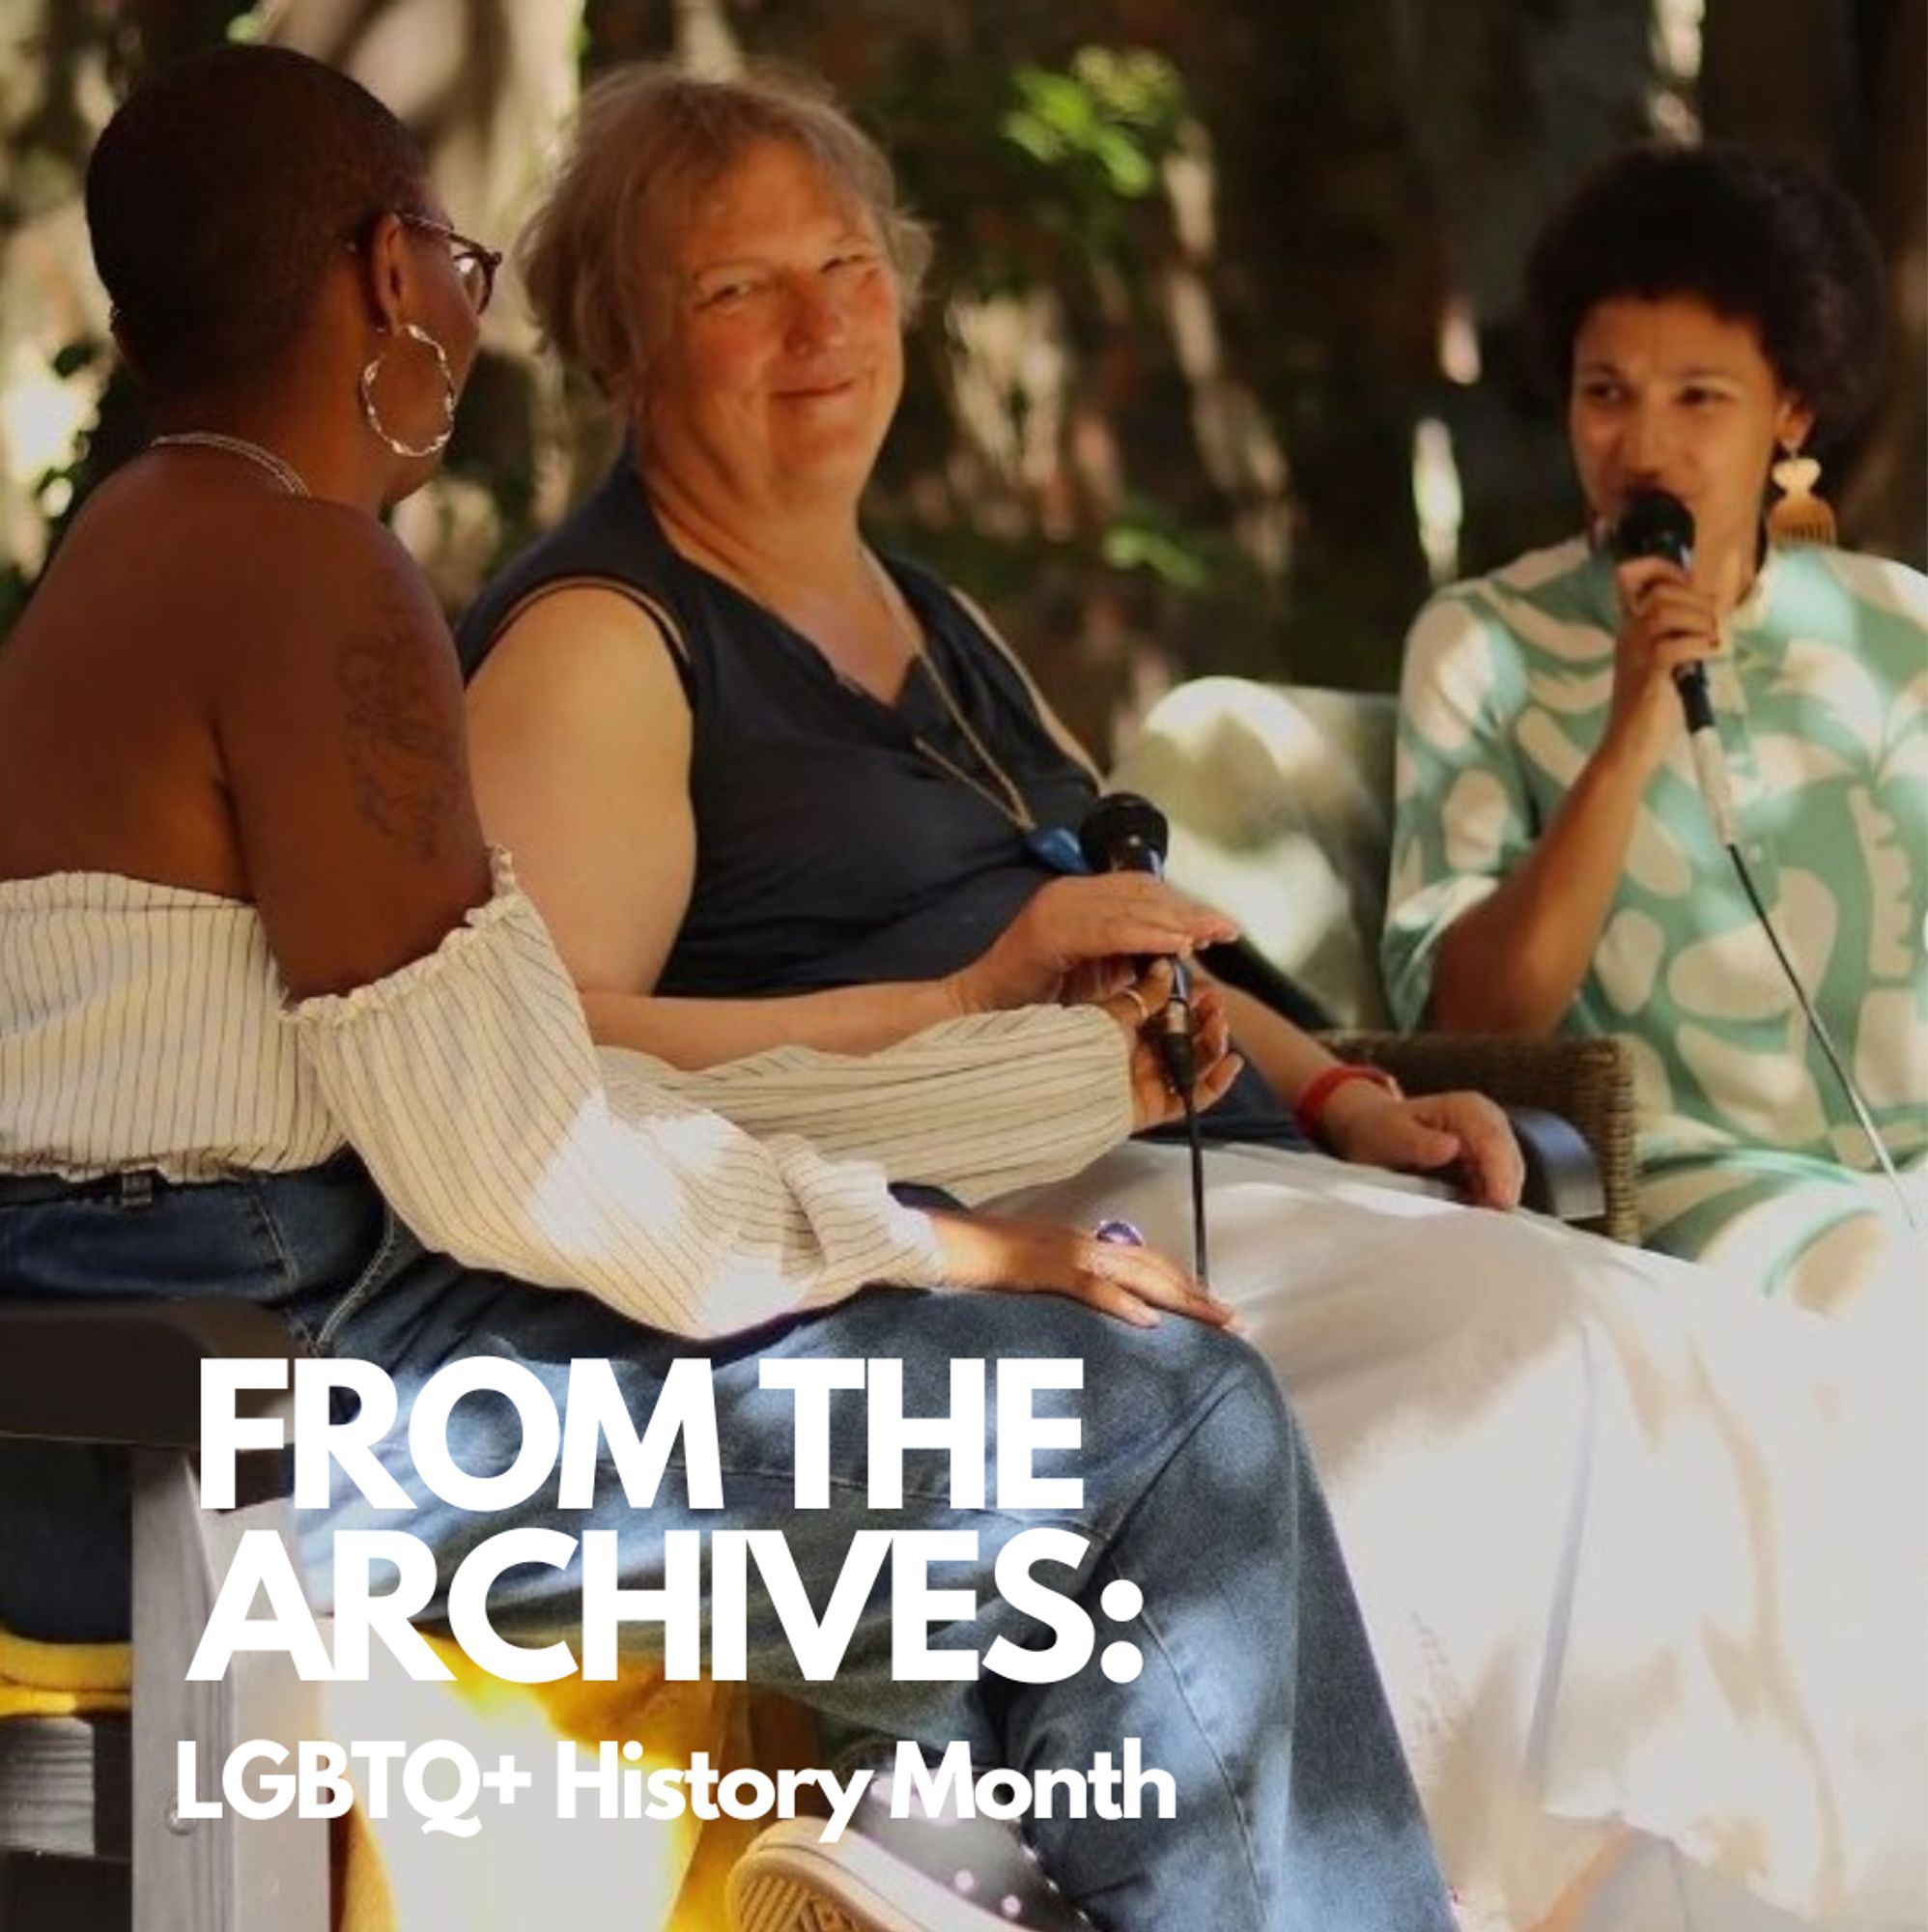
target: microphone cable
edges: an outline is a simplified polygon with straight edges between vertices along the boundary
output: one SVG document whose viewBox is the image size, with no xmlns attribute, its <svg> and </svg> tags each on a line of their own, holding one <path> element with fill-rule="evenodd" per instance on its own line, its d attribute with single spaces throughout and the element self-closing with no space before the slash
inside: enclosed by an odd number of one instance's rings
<svg viewBox="0 0 1928 1932">
<path fill-rule="evenodd" d="M 1154 1047 L 1168 1084 L 1180 1101 L 1190 1160 L 1195 1275 L 1202 1289 L 1209 1290 L 1205 1186 L 1203 1141 L 1196 1101 L 1197 1062 L 1187 969 L 1182 961 L 1174 958 L 1172 991 L 1162 1010 L 1140 1030 L 1152 1032 Z M 1155 806 L 1134 794 L 1119 792 L 1101 796 L 1087 814 L 1077 834 L 1083 861 L 1093 873 L 1135 872 L 1161 879 L 1170 836 L 1168 821 Z"/>
<path fill-rule="evenodd" d="M 1194 1243 L 1194 1272 L 1201 1287 L 1209 1293 L 1204 1149 L 1195 1094 L 1197 1071 L 1188 978 L 1182 965 L 1174 960 L 1174 992 L 1155 1021 L 1154 1042 L 1168 1082 L 1180 1100 L 1189 1154 Z"/>
<path fill-rule="evenodd" d="M 1195 1095 L 1188 1083 L 1179 1094 L 1186 1127 L 1191 1179 L 1194 1244 L 1194 1273 L 1201 1288 L 1209 1295 L 1210 1284 L 1206 1233 L 1205 1185 L 1202 1139 Z"/>
<path fill-rule="evenodd" d="M 1716 838 L 1726 852 L 1770 948 L 1870 1146 L 1877 1163 L 1893 1189 L 1910 1230 L 1922 1231 L 1908 1192 L 1866 1104 L 1781 942 L 1741 850 L 1727 765 L 1713 708 L 1705 667 L 1693 662 L 1673 672 L 1685 714 L 1697 782 Z M 1696 529 L 1692 511 L 1678 497 L 1660 489 L 1642 489 L 1630 495 L 1608 538 L 1608 549 L 1616 562 L 1643 556 L 1659 557 L 1684 572 L 1690 571 Z"/>
<path fill-rule="evenodd" d="M 1720 832 L 1725 850 L 1773 954 L 1807 1021 L 1812 1038 L 1819 1044 L 1857 1122 L 1868 1140 L 1877 1162 L 1893 1190 L 1910 1230 L 1917 1235 L 1923 1230 L 1906 1187 L 1866 1103 L 1782 944 L 1739 846 L 1729 832 Z"/>
</svg>

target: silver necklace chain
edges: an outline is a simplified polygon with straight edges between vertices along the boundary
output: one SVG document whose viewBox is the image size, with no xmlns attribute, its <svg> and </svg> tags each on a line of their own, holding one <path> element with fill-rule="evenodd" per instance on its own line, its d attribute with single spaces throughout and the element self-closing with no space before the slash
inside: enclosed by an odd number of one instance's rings
<svg viewBox="0 0 1928 1932">
<path fill-rule="evenodd" d="M 913 749 L 929 764 L 973 792 L 1023 836 L 1035 831 L 1038 823 L 1021 789 L 995 758 L 942 675 L 925 642 L 922 628 L 874 553 L 863 545 L 862 555 L 875 599 L 906 652 L 913 671 L 921 668 L 934 690 L 955 732 L 976 758 L 984 776 L 980 779 L 920 733 L 912 734 Z M 772 602 L 764 598 L 753 584 L 703 544 L 695 545 L 698 566 L 723 579 L 756 606 L 786 623 Z M 875 694 L 832 666 L 832 673 L 843 687 L 874 701 Z"/>
<path fill-rule="evenodd" d="M 150 447 L 178 446 L 209 448 L 235 456 L 252 463 L 269 473 L 289 496 L 310 497 L 311 492 L 298 469 L 284 459 L 253 441 L 214 431 L 187 431 L 157 436 L 152 439 Z"/>
<path fill-rule="evenodd" d="M 913 734 L 913 746 L 926 760 L 973 791 L 1023 835 L 1036 830 L 1038 824 L 1020 787 L 997 761 L 970 721 L 940 671 L 925 641 L 922 629 L 879 560 L 866 547 L 864 555 L 877 598 L 909 652 L 912 666 L 922 669 L 960 738 L 976 757 L 990 783 L 986 784 L 929 742 L 922 734 Z"/>
</svg>

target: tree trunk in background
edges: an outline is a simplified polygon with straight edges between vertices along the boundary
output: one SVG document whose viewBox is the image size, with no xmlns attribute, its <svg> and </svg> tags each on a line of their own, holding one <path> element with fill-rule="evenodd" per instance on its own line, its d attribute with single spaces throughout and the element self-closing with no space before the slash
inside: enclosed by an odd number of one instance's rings
<svg viewBox="0 0 1928 1932">
<path fill-rule="evenodd" d="M 1928 0 L 1708 0 L 1701 96 L 1706 133 L 1795 154 L 1837 177 L 1857 194 L 1869 217 L 1888 270 L 1891 332 L 1886 376 L 1870 421 L 1836 463 L 1825 488 L 1841 513 L 1844 541 L 1928 567 Z"/>
<path fill-rule="evenodd" d="M 1844 148 L 1857 139 L 1853 7 L 1848 0 L 1708 0 L 1704 21 L 1700 103 L 1704 130 L 1710 138 L 1737 139 L 1799 156 L 1826 171 L 1837 171 Z"/>
<path fill-rule="evenodd" d="M 1463 499 L 1458 563 L 1460 574 L 1483 573 L 1532 548 L 1563 539 L 1580 526 L 1580 498 L 1567 443 L 1561 400 L 1544 392 L 1522 324 L 1524 270 L 1532 243 L 1552 209 L 1603 155 L 1651 133 L 1659 76 L 1653 52 L 1653 0 L 1573 0 L 1525 8 L 1511 0 L 1466 0 L 1451 9 L 1408 5 L 1400 12 L 1407 113 L 1445 262 L 1448 297 L 1463 320 L 1450 357 L 1443 343 L 1424 406 L 1449 431 Z"/>
<path fill-rule="evenodd" d="M 1868 50 L 1873 57 L 1872 137 L 1859 183 L 1889 270 L 1890 335 L 1885 384 L 1872 422 L 1859 443 L 1841 495 L 1848 530 L 1866 547 L 1906 558 L 1928 569 L 1928 0 L 1898 0 Z"/>
<path fill-rule="evenodd" d="M 1538 225 L 1577 176 L 1615 145 L 1647 134 L 1658 92 L 1651 0 L 1459 0 L 1450 9 L 1404 0 L 1358 0 L 1347 8 L 1221 7 L 1187 54 L 1221 156 L 1227 274 L 1239 340 L 1290 451 L 1302 526 L 1290 590 L 1285 664 L 1299 680 L 1380 690 L 1396 681 L 1404 630 L 1431 586 L 1414 505 L 1416 440 L 1425 422 L 1447 498 L 1433 565 L 1458 575 L 1486 569 L 1574 527 L 1577 499 L 1557 409 L 1535 396 L 1518 323 L 1523 264 Z M 1450 311 L 1461 331 L 1450 354 L 1442 337 Z"/>
<path fill-rule="evenodd" d="M 1405 625 L 1429 587 L 1412 508 L 1412 430 L 1432 379 L 1444 268 L 1403 111 L 1400 40 L 1391 0 L 1358 0 L 1347 7 L 1295 8 L 1255 1 L 1212 8 L 1210 32 L 1196 32 L 1183 56 L 1218 155 L 1222 273 L 1229 337 L 1281 432 L 1291 469 L 1296 523 L 1281 669 L 1301 680 L 1372 689 L 1392 677 Z"/>
</svg>

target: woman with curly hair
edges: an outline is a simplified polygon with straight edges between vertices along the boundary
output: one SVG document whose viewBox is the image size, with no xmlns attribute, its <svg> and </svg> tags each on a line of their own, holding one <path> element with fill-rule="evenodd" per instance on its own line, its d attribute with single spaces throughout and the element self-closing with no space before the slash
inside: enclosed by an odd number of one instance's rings
<svg viewBox="0 0 1928 1932">
<path fill-rule="evenodd" d="M 1470 1032 L 1629 1034 L 1637 1045 L 1642 1219 L 1647 1242 L 1825 1309 L 1918 1271 L 1922 1151 L 1928 1145 L 1928 986 L 1920 942 L 1928 884 L 1928 582 L 1898 563 L 1835 550 L 1810 450 L 1834 442 L 1865 408 L 1880 361 L 1881 278 L 1864 226 L 1843 193 L 1797 164 L 1731 148 L 1651 146 L 1614 158 L 1552 218 L 1531 258 L 1528 298 L 1550 375 L 1561 390 L 1590 533 L 1443 592 L 1418 617 L 1408 640 L 1402 708 L 1399 819 L 1384 954 L 1391 999 L 1403 1021 Z M 1702 666 L 1731 799 L 1731 838 L 1704 799 L 1675 677 Z M 1833 1038 L 1900 1175 L 1893 1186 L 1763 927 L 1764 912 Z M 1657 492 L 1686 507 L 1676 555 L 1633 554 L 1612 539 L 1630 504 Z"/>
</svg>

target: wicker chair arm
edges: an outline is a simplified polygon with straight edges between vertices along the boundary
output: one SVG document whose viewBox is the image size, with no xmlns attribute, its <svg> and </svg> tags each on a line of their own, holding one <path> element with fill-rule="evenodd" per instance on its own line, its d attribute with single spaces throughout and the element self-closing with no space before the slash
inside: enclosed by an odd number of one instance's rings
<svg viewBox="0 0 1928 1932">
<path fill-rule="evenodd" d="M 1412 1094 L 1470 1088 L 1484 1093 L 1509 1110 L 1535 1110 L 1564 1118 L 1584 1140 L 1598 1165 L 1603 1207 L 1598 1218 L 1586 1224 L 1630 1246 L 1639 1244 L 1631 1055 L 1624 1041 L 1613 1037 L 1528 1038 L 1501 1036 L 1333 1032 L 1321 1036 L 1324 1044 L 1340 1057 L 1384 1066 Z"/>
</svg>

